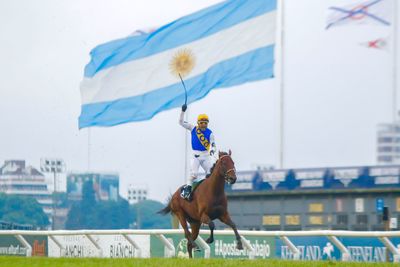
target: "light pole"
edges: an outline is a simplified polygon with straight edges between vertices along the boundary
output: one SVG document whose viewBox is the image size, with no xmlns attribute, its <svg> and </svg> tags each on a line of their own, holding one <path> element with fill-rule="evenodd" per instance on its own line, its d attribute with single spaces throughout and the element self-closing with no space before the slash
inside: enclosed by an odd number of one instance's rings
<svg viewBox="0 0 400 267">
<path fill-rule="evenodd" d="M 52 205 L 53 209 L 52 216 L 52 230 L 56 229 L 55 228 L 56 207 L 56 191 L 57 187 L 56 186 L 57 182 L 56 181 L 57 177 L 57 173 L 61 173 L 65 172 L 66 166 L 65 167 L 65 163 L 62 159 L 48 158 L 42 158 L 41 161 L 41 171 L 45 173 L 53 173 L 53 190 Z"/>
</svg>

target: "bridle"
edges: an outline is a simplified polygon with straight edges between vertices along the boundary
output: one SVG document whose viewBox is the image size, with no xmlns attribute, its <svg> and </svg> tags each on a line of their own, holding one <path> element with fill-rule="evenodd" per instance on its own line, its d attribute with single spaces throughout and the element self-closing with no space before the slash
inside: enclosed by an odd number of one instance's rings
<svg viewBox="0 0 400 267">
<path fill-rule="evenodd" d="M 224 178 L 226 182 L 227 181 L 230 185 L 231 184 L 234 182 L 234 178 L 231 178 L 233 177 L 229 175 L 230 172 L 234 172 L 232 173 L 235 174 L 235 168 L 231 168 L 231 169 L 226 170 L 224 174 Z M 220 157 L 219 160 L 221 160 L 221 164 L 223 164 L 222 159 L 225 157 L 231 156 L 229 155 L 224 155 Z"/>
</svg>

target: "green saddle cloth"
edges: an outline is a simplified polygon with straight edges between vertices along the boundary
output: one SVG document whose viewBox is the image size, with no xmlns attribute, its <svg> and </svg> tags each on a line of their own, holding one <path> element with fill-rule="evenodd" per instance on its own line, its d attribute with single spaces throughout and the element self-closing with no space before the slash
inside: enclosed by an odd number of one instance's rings
<svg viewBox="0 0 400 267">
<path fill-rule="evenodd" d="M 205 178 L 201 180 L 196 182 L 193 182 L 192 187 L 192 194 L 196 189 L 202 182 L 206 180 L 206 178 Z"/>
</svg>

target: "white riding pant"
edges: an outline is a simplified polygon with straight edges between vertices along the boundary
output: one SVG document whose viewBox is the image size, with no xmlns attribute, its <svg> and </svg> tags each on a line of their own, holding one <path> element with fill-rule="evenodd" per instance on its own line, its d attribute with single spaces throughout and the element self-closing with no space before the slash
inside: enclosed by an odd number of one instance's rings
<svg viewBox="0 0 400 267">
<path fill-rule="evenodd" d="M 206 174 L 210 173 L 210 170 L 213 165 L 214 161 L 214 159 L 210 156 L 208 151 L 194 151 L 190 167 L 190 176 L 187 182 L 188 185 L 192 185 L 193 181 L 198 178 L 199 172 L 200 165 Z"/>
</svg>

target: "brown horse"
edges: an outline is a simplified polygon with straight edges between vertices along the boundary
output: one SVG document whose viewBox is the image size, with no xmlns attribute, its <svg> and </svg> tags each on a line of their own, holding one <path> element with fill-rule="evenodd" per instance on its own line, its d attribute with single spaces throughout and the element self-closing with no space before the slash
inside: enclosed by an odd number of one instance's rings
<svg viewBox="0 0 400 267">
<path fill-rule="evenodd" d="M 242 250 L 243 248 L 241 240 L 236 227 L 227 210 L 227 198 L 224 189 L 225 181 L 231 184 L 236 182 L 236 175 L 233 161 L 231 157 L 231 150 L 229 153 L 219 152 L 219 158 L 213 168 L 211 175 L 196 188 L 192 195 L 192 201 L 189 202 L 180 196 L 180 188 L 174 193 L 168 205 L 158 213 L 165 214 L 170 212 L 177 217 L 184 230 L 185 236 L 188 241 L 187 246 L 190 259 L 192 256 L 192 249 L 197 247 L 194 241 L 198 236 L 201 224 L 208 224 L 209 228 L 211 232 L 210 236 L 205 242 L 210 243 L 214 242 L 213 232 L 215 228 L 213 220 L 218 219 L 232 228 L 235 234 L 237 242 L 237 249 Z M 191 227 L 191 233 L 188 229 L 188 221 Z"/>
</svg>

